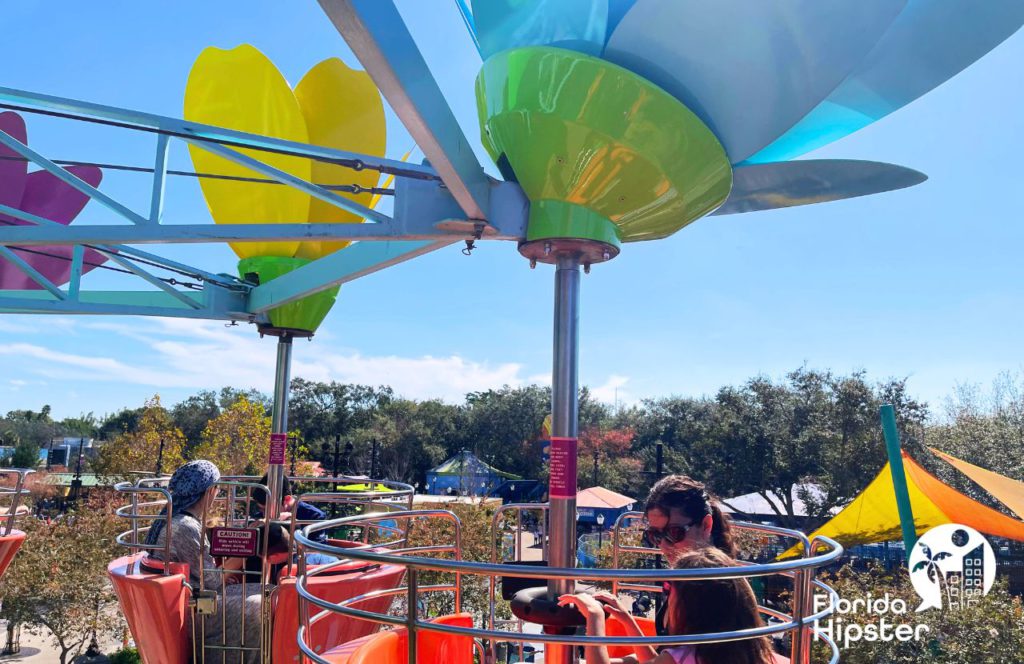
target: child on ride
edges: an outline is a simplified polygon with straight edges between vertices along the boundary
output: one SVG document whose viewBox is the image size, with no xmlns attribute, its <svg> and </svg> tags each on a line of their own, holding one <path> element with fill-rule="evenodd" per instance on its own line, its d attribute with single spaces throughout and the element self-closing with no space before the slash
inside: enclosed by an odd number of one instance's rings
<svg viewBox="0 0 1024 664">
<path fill-rule="evenodd" d="M 665 620 L 667 633 L 676 635 L 717 633 L 757 628 L 763 626 L 754 594 L 748 582 L 742 578 L 717 580 L 690 580 L 670 582 Z M 637 648 L 641 657 L 631 656 L 613 661 L 627 663 L 646 662 L 650 664 L 782 664 L 790 660 L 774 653 L 768 635 L 735 641 L 669 647 L 651 657 L 644 656 L 647 650 Z M 606 613 L 624 621 L 631 618 L 614 596 L 606 593 L 562 595 L 560 605 L 573 605 L 586 616 L 587 634 L 591 636 L 605 636 Z M 734 567 L 739 564 L 714 546 L 704 546 L 680 555 L 673 566 L 679 569 Z M 605 646 L 586 646 L 586 660 L 588 664 L 609 664 L 613 662 Z"/>
</svg>

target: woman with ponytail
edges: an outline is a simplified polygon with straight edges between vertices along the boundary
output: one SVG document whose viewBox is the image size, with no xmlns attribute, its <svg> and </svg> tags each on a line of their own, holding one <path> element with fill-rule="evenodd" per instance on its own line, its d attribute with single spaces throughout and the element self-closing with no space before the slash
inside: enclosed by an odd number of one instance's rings
<svg viewBox="0 0 1024 664">
<path fill-rule="evenodd" d="M 645 540 L 651 545 L 660 549 L 670 565 L 684 553 L 706 545 L 714 546 L 731 557 L 736 557 L 737 551 L 729 518 L 723 513 L 720 505 L 707 491 L 704 484 L 684 475 L 670 475 L 658 481 L 652 488 L 646 501 L 645 510 L 647 525 Z"/>
<path fill-rule="evenodd" d="M 732 559 L 736 557 L 737 550 L 729 517 L 724 514 L 718 502 L 707 491 L 704 484 L 684 475 L 669 475 L 659 480 L 651 489 L 644 508 L 647 525 L 643 537 L 645 545 L 659 548 L 669 566 L 675 566 L 676 562 L 687 553 L 713 546 Z M 641 628 L 633 616 L 615 596 L 605 592 L 598 592 L 593 596 L 608 607 L 609 613 L 614 614 L 623 625 L 628 636 L 643 636 Z M 662 602 L 655 616 L 655 628 L 658 635 L 669 635 L 666 613 L 669 602 Z M 658 654 L 653 647 L 642 646 L 635 649 L 639 661 L 653 660 Z M 668 583 L 663 596 L 668 597 Z"/>
</svg>

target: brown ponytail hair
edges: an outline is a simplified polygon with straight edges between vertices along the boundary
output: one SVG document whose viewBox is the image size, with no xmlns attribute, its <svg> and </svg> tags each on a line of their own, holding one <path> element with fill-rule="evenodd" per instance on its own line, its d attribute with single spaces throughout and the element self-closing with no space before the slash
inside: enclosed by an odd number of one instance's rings
<svg viewBox="0 0 1024 664">
<path fill-rule="evenodd" d="M 718 501 L 707 491 L 704 484 L 684 475 L 669 475 L 659 480 L 652 488 L 646 502 L 645 513 L 655 507 L 669 515 L 671 509 L 679 509 L 696 524 L 709 514 L 712 518 L 711 544 L 734 559 L 738 554 L 729 517 L 723 513 Z"/>
<path fill-rule="evenodd" d="M 707 634 L 756 628 L 764 625 L 753 590 L 745 578 L 673 581 L 669 609 L 672 613 L 669 620 L 676 634 Z M 769 637 L 762 636 L 730 642 L 695 644 L 696 660 L 699 664 L 772 664 L 774 657 Z M 737 562 L 717 548 L 704 547 L 683 554 L 675 564 L 675 569 L 717 568 L 738 566 Z"/>
</svg>

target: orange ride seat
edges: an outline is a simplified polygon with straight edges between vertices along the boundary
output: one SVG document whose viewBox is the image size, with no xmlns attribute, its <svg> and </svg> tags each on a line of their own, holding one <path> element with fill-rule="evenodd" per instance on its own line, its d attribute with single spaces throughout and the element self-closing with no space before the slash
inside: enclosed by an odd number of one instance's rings
<svg viewBox="0 0 1024 664">
<path fill-rule="evenodd" d="M 610 637 L 613 636 L 626 636 L 627 632 L 624 623 L 614 616 L 609 616 L 606 621 L 606 635 Z M 634 647 L 627 645 L 612 645 L 608 647 L 609 656 L 612 658 L 622 658 L 634 654 Z M 636 620 L 644 636 L 656 636 L 656 628 L 654 619 L 642 617 L 637 617 Z"/>
<path fill-rule="evenodd" d="M 378 565 L 360 561 L 351 561 L 334 569 L 328 574 L 307 578 L 307 588 L 317 597 L 332 603 L 338 603 L 373 591 L 390 590 L 398 587 L 405 572 L 404 567 L 393 565 Z M 284 577 L 284 573 L 295 571 L 290 569 L 284 572 L 277 588 L 272 635 L 272 664 L 297 664 L 300 660 L 296 636 L 298 628 L 298 596 L 295 576 Z M 337 614 L 330 614 L 312 626 L 306 642 L 319 653 L 334 647 L 373 633 L 379 626 L 375 623 Z M 394 597 L 384 596 L 353 604 L 353 608 L 379 613 L 387 613 Z M 319 606 L 309 605 L 310 617 L 319 612 Z"/>
<path fill-rule="evenodd" d="M 26 533 L 16 530 L 11 529 L 7 535 L 0 536 L 0 576 L 2 576 L 11 562 L 24 541 Z"/>
<path fill-rule="evenodd" d="M 170 563 L 170 574 L 163 575 L 161 562 L 148 560 L 145 553 L 138 553 L 115 560 L 108 565 L 108 574 L 144 664 L 189 664 L 192 660 L 189 599 L 192 592 L 187 584 L 189 566 L 178 563 Z"/>
<path fill-rule="evenodd" d="M 333 664 L 408 664 L 408 638 L 406 629 L 400 628 L 363 637 L 323 653 L 323 658 Z M 470 637 L 423 631 L 417 634 L 417 664 L 473 664 L 474 640 Z M 473 627 L 472 616 L 468 612 L 435 618 L 429 622 L 462 627 Z"/>
</svg>

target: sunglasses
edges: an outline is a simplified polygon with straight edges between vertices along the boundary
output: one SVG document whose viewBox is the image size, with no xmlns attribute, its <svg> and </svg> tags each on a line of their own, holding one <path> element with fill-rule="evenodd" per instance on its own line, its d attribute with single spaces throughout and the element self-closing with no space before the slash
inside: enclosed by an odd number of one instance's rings
<svg viewBox="0 0 1024 664">
<path fill-rule="evenodd" d="M 644 534 L 646 539 L 655 547 L 659 546 L 663 540 L 670 545 L 680 542 L 685 539 L 687 532 L 696 525 L 693 523 L 685 525 L 679 525 L 675 524 L 669 525 L 663 529 L 654 528 L 649 526 L 645 528 Z"/>
</svg>

